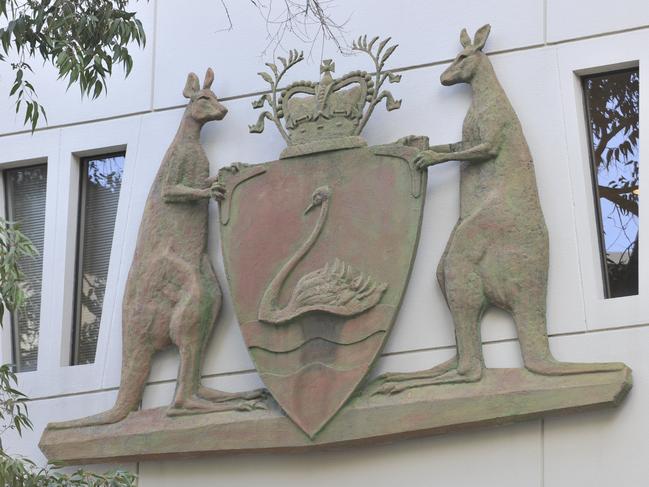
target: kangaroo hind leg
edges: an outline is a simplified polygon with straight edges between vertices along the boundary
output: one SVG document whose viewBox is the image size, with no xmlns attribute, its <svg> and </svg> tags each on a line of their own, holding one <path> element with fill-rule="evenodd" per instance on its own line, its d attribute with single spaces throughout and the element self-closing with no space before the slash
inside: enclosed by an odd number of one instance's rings
<svg viewBox="0 0 649 487">
<path fill-rule="evenodd" d="M 461 259 L 451 260 L 448 257 L 443 265 L 446 299 L 454 320 L 457 349 L 457 356 L 430 369 L 412 373 L 388 374 L 382 378 L 382 383 L 373 394 L 396 394 L 409 389 L 439 384 L 476 382 L 482 377 L 483 363 L 479 322 L 486 303 L 480 276 L 473 270 L 471 265 Z"/>
<path fill-rule="evenodd" d="M 201 331 L 202 333 L 200 359 L 204 356 L 204 352 L 210 335 L 215 324 L 221 308 L 222 300 L 222 294 L 220 286 L 208 256 L 204 255 L 202 260 L 200 273 L 201 279 L 201 300 L 202 304 L 201 323 Z M 265 397 L 266 393 L 265 389 L 259 389 L 233 393 L 210 388 L 201 384 L 199 378 L 198 395 L 202 398 L 210 401 L 217 402 L 236 400 L 251 400 Z"/>
<path fill-rule="evenodd" d="M 220 293 L 217 287 L 203 287 L 205 276 L 195 275 L 196 279 L 187 283 L 172 314 L 170 325 L 172 339 L 178 347 L 180 356 L 180 364 L 174 401 L 167 414 L 172 416 L 232 410 L 249 410 L 260 406 L 249 401 L 250 397 L 237 393 L 227 393 L 207 388 L 200 384 L 200 375 L 204 349 L 220 304 Z M 262 393 L 257 393 L 253 397 L 259 397 Z M 219 302 L 213 302 L 216 295 Z M 214 276 L 214 282 L 218 285 Z"/>
<path fill-rule="evenodd" d="M 550 350 L 546 327 L 545 295 L 533 296 L 529 295 L 524 303 L 518 303 L 512 311 L 518 335 L 525 367 L 532 372 L 543 375 L 562 375 L 617 371 L 625 368 L 624 363 L 587 363 L 565 362 L 559 361 L 554 358 Z"/>
</svg>

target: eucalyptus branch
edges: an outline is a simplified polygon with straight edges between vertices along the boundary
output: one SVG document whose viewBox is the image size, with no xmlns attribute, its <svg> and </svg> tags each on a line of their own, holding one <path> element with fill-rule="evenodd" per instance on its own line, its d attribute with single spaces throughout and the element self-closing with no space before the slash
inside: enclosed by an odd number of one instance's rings
<svg viewBox="0 0 649 487">
<path fill-rule="evenodd" d="M 348 51 L 345 36 L 345 27 L 349 19 L 338 21 L 330 12 L 334 0 L 249 0 L 257 9 L 265 22 L 268 41 L 267 45 L 263 52 L 266 53 L 270 48 L 274 52 L 282 46 L 285 35 L 289 33 L 296 37 L 302 42 L 311 44 L 310 54 L 312 52 L 318 39 L 322 38 L 322 46 L 328 40 L 332 41 L 339 52 L 344 53 Z"/>
<path fill-rule="evenodd" d="M 25 72 L 31 69 L 26 61 L 36 57 L 57 68 L 59 79 L 68 80 L 68 88 L 74 84 L 78 85 L 82 96 L 96 98 L 107 91 L 107 80 L 112 74 L 114 65 L 122 65 L 127 77 L 132 70 L 133 61 L 127 45 L 134 43 L 141 47 L 145 46 L 146 38 L 143 25 L 133 12 L 127 11 L 129 0 L 62 0 L 43 2 L 32 0 L 21 2 L 17 0 L 0 0 L 0 16 L 7 19 L 7 24 L 0 29 L 0 62 L 9 62 L 16 76 L 9 95 L 16 97 L 16 112 L 24 110 L 25 115 L 24 124 L 30 123 L 33 132 L 41 116 L 46 118 L 45 108 L 36 101 L 36 88 L 23 77 Z M 10 63 L 9 57 L 18 59 Z"/>
</svg>

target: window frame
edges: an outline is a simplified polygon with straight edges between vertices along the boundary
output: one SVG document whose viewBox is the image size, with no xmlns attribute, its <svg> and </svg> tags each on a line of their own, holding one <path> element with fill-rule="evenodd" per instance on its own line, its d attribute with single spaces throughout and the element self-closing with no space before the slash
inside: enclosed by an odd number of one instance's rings
<svg viewBox="0 0 649 487">
<path fill-rule="evenodd" d="M 78 195 L 78 209 L 76 227 L 76 244 L 75 251 L 74 288 L 69 364 L 72 366 L 85 365 L 79 363 L 79 341 L 80 328 L 79 323 L 81 311 L 82 274 L 83 264 L 84 239 L 86 230 L 85 222 L 87 189 L 87 175 L 86 171 L 88 162 L 100 159 L 107 159 L 117 157 L 123 157 L 126 161 L 126 149 L 117 151 L 107 152 L 106 153 L 93 151 L 93 155 L 85 155 L 78 158 L 79 164 Z M 115 236 L 115 227 L 113 230 L 113 239 Z M 102 317 L 104 303 L 102 301 Z"/>
<path fill-rule="evenodd" d="M 84 393 L 118 386 L 121 347 L 113 346 L 121 340 L 121 300 L 133 250 L 133 234 L 137 231 L 140 200 L 147 196 L 142 191 L 142 184 L 133 184 L 148 175 L 148 165 L 137 165 L 144 116 L 136 115 L 122 118 L 14 134 L 8 134 L 3 137 L 3 150 L 0 156 L 0 170 L 47 161 L 48 173 L 41 309 L 42 324 L 39 336 L 38 370 L 19 373 L 21 390 L 33 400 L 54 396 Z M 127 152 L 112 245 L 110 265 L 95 363 L 70 367 L 70 342 L 73 304 L 77 214 L 78 210 L 79 157 L 122 151 Z M 4 363 L 11 361 L 9 346 L 11 341 L 9 320 L 6 313 L 0 333 L 0 360 Z M 0 211 L 4 211 L 4 188 L 0 183 Z M 114 392 L 105 392 L 109 397 Z"/>
<path fill-rule="evenodd" d="M 638 67 L 640 79 L 640 141 L 649 139 L 649 52 L 645 47 L 649 39 L 649 32 L 637 31 L 581 41 L 557 46 L 560 88 L 566 128 L 565 133 L 568 156 L 566 162 L 573 192 L 573 202 L 582 284 L 587 330 L 613 329 L 649 323 L 649 272 L 649 255 L 645 252 L 639 253 L 639 291 L 637 295 L 607 299 L 603 292 L 599 229 L 596 222 L 597 213 L 593 191 L 591 152 L 582 85 L 582 76 L 600 74 Z M 639 223 L 639 240 L 649 241 L 649 224 Z M 649 214 L 647 198 L 639 198 L 639 214 Z M 641 150 L 639 165 L 646 158 L 645 151 Z"/>
<path fill-rule="evenodd" d="M 0 156 L 0 177 L 4 180 L 4 171 L 16 168 L 47 164 L 49 176 L 57 163 L 59 155 L 58 148 L 59 134 L 54 131 L 45 132 L 27 133 L 3 137 L 3 150 Z M 52 237 L 52 205 L 55 199 L 54 182 L 52 178 L 48 177 L 46 193 L 45 241 L 43 247 L 43 274 L 41 286 L 41 300 L 40 313 L 42 318 L 48 311 L 48 293 L 51 286 L 52 258 L 54 254 L 52 248 L 54 241 Z M 5 312 L 3 316 L 0 334 L 0 360 L 4 363 L 13 363 L 14 355 L 11 349 L 13 340 L 10 313 Z M 21 390 L 31 396 L 30 386 L 42 373 L 43 365 L 45 361 L 44 357 L 48 352 L 45 347 L 39 346 L 44 342 L 42 334 L 47 327 L 41 327 L 39 334 L 39 345 L 36 371 L 20 371 L 21 381 Z M 0 214 L 6 215 L 6 201 L 4 184 L 0 184 Z M 31 386 L 32 391 L 36 388 Z"/>
<path fill-rule="evenodd" d="M 598 77 L 611 76 L 624 73 L 639 72 L 639 65 L 618 69 L 606 69 L 600 72 L 594 72 L 580 75 L 580 79 L 582 90 L 585 124 L 587 133 L 588 149 L 592 181 L 593 205 L 595 216 L 600 255 L 601 281 L 603 287 L 604 299 L 617 299 L 636 295 L 620 296 L 613 296 L 611 292 L 610 282 L 608 268 L 606 262 L 607 251 L 604 233 L 604 223 L 602 216 L 601 196 L 600 196 L 596 162 L 593 158 L 593 135 L 590 129 L 589 118 L 589 111 L 588 98 L 586 92 L 586 83 L 589 78 L 594 77 Z"/>
<path fill-rule="evenodd" d="M 39 167 L 46 167 L 46 174 L 49 169 L 47 160 L 41 161 L 33 161 L 23 164 L 13 165 L 3 168 L 1 174 L 1 181 L 3 197 L 3 204 L 2 213 L 7 221 L 13 221 L 12 211 L 11 194 L 7 182 L 8 172 L 14 170 L 24 170 Z M 16 327 L 17 325 L 14 312 L 9 312 L 6 309 L 7 319 L 9 324 L 10 344 L 9 351 L 10 357 L 10 363 L 13 365 L 15 372 L 34 372 L 21 370 L 18 363 L 19 347 L 19 334 Z M 43 297 L 43 269 L 44 267 L 43 256 L 41 256 L 41 302 Z M 39 310 L 39 344 L 38 349 L 40 349 L 40 342 L 41 310 Z M 47 179 L 46 181 L 46 200 L 47 198 Z M 38 370 L 38 357 L 36 364 L 36 370 Z M 47 200 L 45 204 L 47 212 Z"/>
</svg>

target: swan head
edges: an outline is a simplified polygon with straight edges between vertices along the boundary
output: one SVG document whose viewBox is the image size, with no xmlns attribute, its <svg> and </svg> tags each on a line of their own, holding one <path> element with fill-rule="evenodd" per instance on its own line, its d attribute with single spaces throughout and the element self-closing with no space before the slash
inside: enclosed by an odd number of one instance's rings
<svg viewBox="0 0 649 487">
<path fill-rule="evenodd" d="M 312 201 L 306 209 L 304 213 L 306 214 L 314 208 L 322 205 L 326 201 L 330 198 L 332 192 L 329 186 L 324 185 L 316 189 L 312 195 Z"/>
</svg>

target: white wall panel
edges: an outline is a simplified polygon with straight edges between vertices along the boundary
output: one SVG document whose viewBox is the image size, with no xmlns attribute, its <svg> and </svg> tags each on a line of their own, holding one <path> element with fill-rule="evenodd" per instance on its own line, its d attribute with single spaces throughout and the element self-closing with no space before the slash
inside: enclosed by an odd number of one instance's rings
<svg viewBox="0 0 649 487">
<path fill-rule="evenodd" d="M 227 30 L 228 23 L 222 2 L 206 2 L 202 0 L 185 0 L 181 9 L 175 0 L 158 0 L 155 100 L 155 108 L 177 106 L 184 103 L 180 90 L 189 71 L 195 71 L 202 76 L 207 66 L 213 66 L 216 73 L 215 89 L 219 96 L 228 97 L 265 90 L 268 85 L 255 74 L 264 68 L 263 63 L 273 59 L 273 44 L 267 37 L 266 21 L 248 1 L 231 1 L 227 3 L 232 21 L 232 30 Z M 415 0 L 399 3 L 399 8 L 393 10 L 394 4 L 386 1 L 353 0 L 336 3 L 331 12 L 333 18 L 345 23 L 344 30 L 349 41 L 363 34 L 391 37 L 400 45 L 387 67 L 403 67 L 433 62 L 456 57 L 460 29 L 467 26 L 473 34 L 477 28 L 490 21 L 495 31 L 488 50 L 501 50 L 541 44 L 543 40 L 542 0 L 464 0 L 432 3 L 428 0 Z M 338 75 L 351 70 L 361 69 L 372 70 L 371 60 L 363 54 L 358 56 L 341 56 L 329 42 L 322 53 L 318 42 L 313 47 L 287 32 L 282 43 L 286 49 L 297 48 L 312 57 L 289 71 L 287 82 L 318 77 L 320 59 L 335 58 Z M 275 1 L 271 18 L 281 16 L 283 2 Z M 284 55 L 281 47 L 275 54 Z"/>
<path fill-rule="evenodd" d="M 221 457 L 189 461 L 161 462 L 147 462 L 140 464 L 140 487 L 168 487 L 182 485 L 227 485 L 231 487 L 247 487 L 258 484 L 269 485 L 327 487 L 333 485 L 391 487 L 398 485 L 426 486 L 443 485 L 494 487 L 541 487 L 540 430 L 538 421 L 519 425 L 441 437 L 402 441 L 389 445 L 349 449 L 311 454 L 263 454 Z"/>
<path fill-rule="evenodd" d="M 284 484 L 289 485 L 380 485 L 581 486 L 637 486 L 646 484 L 649 426 L 644 413 L 649 403 L 648 302 L 644 294 L 631 302 L 604 303 L 596 291 L 598 266 L 590 205 L 588 163 L 576 71 L 640 60 L 642 80 L 649 30 L 544 47 L 544 19 L 550 43 L 649 23 L 649 4 L 639 0 L 623 0 L 614 10 L 602 0 L 565 2 L 558 0 L 458 0 L 454 2 L 335 1 L 334 16 L 349 20 L 345 28 L 351 38 L 361 33 L 393 36 L 400 46 L 390 62 L 392 67 L 426 65 L 450 59 L 459 52 L 458 33 L 463 26 L 472 32 L 488 21 L 494 26 L 486 51 L 513 51 L 490 56 L 496 71 L 519 116 L 534 158 L 541 201 L 550 234 L 551 244 L 548 322 L 552 351 L 562 360 L 623 360 L 634 368 L 635 388 L 621 409 L 573 415 L 491 430 L 481 430 L 373 447 L 313 454 L 252 455 L 163 462 L 142 462 L 139 486 Z M 244 95 L 267 88 L 256 74 L 273 53 L 259 56 L 268 42 L 265 23 L 248 0 L 227 0 L 234 27 L 228 32 L 221 2 L 200 0 L 137 2 L 150 40 L 145 51 L 134 49 L 135 67 L 132 76 L 123 82 L 118 74 L 111 80 L 109 97 L 82 103 L 73 88 L 68 94 L 48 68 L 38 72 L 38 87 L 52 124 L 68 124 L 112 117 L 118 119 L 0 138 L 0 165 L 46 157 L 49 163 L 48 212 L 43 290 L 41 357 L 44 368 L 20 375 L 20 388 L 37 399 L 29 408 L 36 429 L 20 439 L 10 434 L 2 439 L 9 450 L 45 461 L 35 445 L 47 422 L 89 415 L 111 407 L 120 377 L 122 296 L 148 191 L 183 113 L 182 90 L 189 70 L 203 75 L 207 65 L 216 68 L 215 92 L 222 97 L 238 97 L 224 102 L 230 111 L 224 121 L 207 124 L 201 137 L 211 162 L 211 173 L 235 161 L 252 163 L 275 160 L 285 144 L 271 123 L 262 135 L 249 134 L 248 127 L 259 116 Z M 76 212 L 74 153 L 125 145 L 127 149 L 124 182 L 116 224 L 109 278 L 96 364 L 67 368 L 65 351 L 70 323 L 70 266 L 74 259 L 74 219 Z M 371 373 L 425 370 L 455 354 L 452 320 L 435 279 L 435 270 L 459 211 L 459 163 L 453 162 L 430 169 L 420 246 L 403 306 L 384 353 Z M 388 113 L 378 106 L 364 133 L 370 145 L 386 143 L 408 134 L 428 135 L 433 144 L 459 141 L 462 121 L 471 101 L 468 86 L 443 87 L 438 83 L 445 64 L 404 70 L 402 83 L 389 86 L 396 98 L 403 98 L 402 109 Z M 243 342 L 225 281 L 215 203 L 210 204 L 209 253 L 224 291 L 224 306 L 206 351 L 203 383 L 234 392 L 262 386 Z M 522 362 L 513 322 L 506 312 L 491 310 L 483 319 L 484 356 L 489 367 L 521 367 Z M 143 407 L 167 406 L 173 397 L 178 361 L 175 349 L 158 355 L 143 400 Z M 336 59 L 336 76 L 354 69 L 372 69 L 363 57 L 344 57 L 328 49 L 322 55 Z M 287 80 L 316 79 L 321 56 L 318 48 Z M 22 129 L 8 101 L 0 96 L 0 133 Z M 649 290 L 649 273 L 641 271 L 641 292 Z M 623 325 L 640 325 L 639 329 L 595 330 Z M 287 35 L 285 46 L 308 48 Z M 644 239 L 649 241 L 649 225 L 640 226 Z M 9 336 L 6 327 L 0 338 L 5 344 Z M 641 269 L 647 269 L 648 258 L 641 257 Z"/>
<path fill-rule="evenodd" d="M 646 460 L 649 454 L 649 424 L 646 413 L 649 402 L 649 354 L 646 347 L 649 342 L 649 329 L 644 328 L 592 333 L 585 336 L 559 337 L 552 339 L 552 345 L 559 358 L 566 360 L 589 361 L 625 361 L 633 370 L 633 388 L 624 404 L 617 409 L 596 411 L 558 418 L 545 419 L 544 449 L 545 469 L 545 485 L 549 487 L 589 486 L 596 487 L 637 487 L 646 485 L 649 474 L 649 465 Z"/>
<path fill-rule="evenodd" d="M 649 25 L 649 3 L 645 0 L 620 0 L 616 2 L 611 2 L 607 0 L 547 0 L 547 37 L 549 42 L 554 42 L 599 34 L 614 31 Z"/>
</svg>

